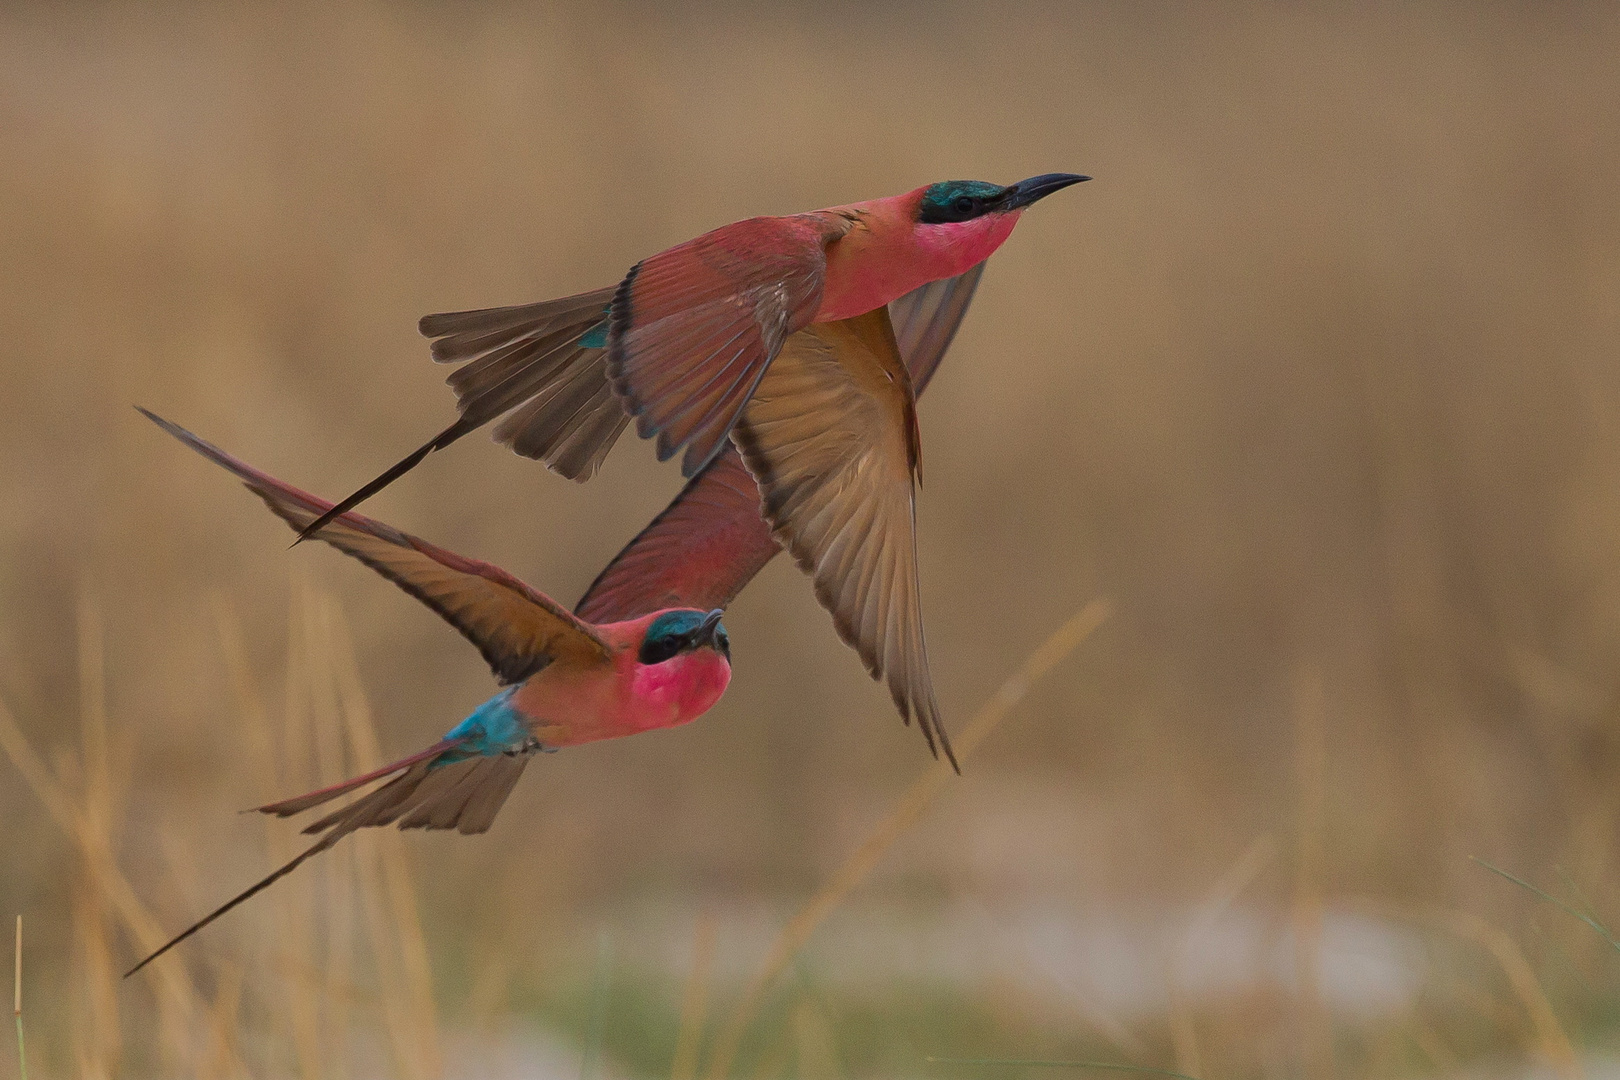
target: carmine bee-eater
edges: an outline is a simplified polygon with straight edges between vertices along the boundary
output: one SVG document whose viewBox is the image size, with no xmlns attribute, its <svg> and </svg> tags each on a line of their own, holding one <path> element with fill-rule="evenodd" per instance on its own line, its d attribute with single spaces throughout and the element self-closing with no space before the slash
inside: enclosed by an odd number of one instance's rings
<svg viewBox="0 0 1620 1080">
<path fill-rule="evenodd" d="M 534 753 L 684 724 L 703 714 L 721 697 L 730 680 L 729 642 L 720 611 L 671 606 L 619 621 L 588 623 L 500 568 L 463 557 L 358 514 L 344 513 L 311 534 L 365 563 L 434 610 L 479 649 L 504 688 L 428 748 L 343 783 L 257 808 L 261 812 L 287 818 L 379 781 L 387 781 L 359 799 L 315 821 L 302 831 L 321 837 L 310 848 L 181 933 L 132 969 L 129 975 L 352 832 L 370 826 L 459 830 L 463 835 L 486 832 Z M 233 473 L 294 529 L 301 529 L 332 506 L 245 464 L 173 423 L 140 410 L 169 433 Z"/>
<path fill-rule="evenodd" d="M 449 428 L 331 510 L 327 517 L 356 505 L 437 449 L 500 415 L 495 438 L 573 478 L 587 478 L 632 416 L 642 437 L 656 438 L 661 461 L 684 447 L 683 473 L 694 477 L 733 440 L 764 495 L 763 512 L 777 536 L 814 580 L 818 598 L 875 677 L 885 677 L 903 718 L 916 714 L 931 747 L 944 740 L 929 676 L 917 598 L 912 505 L 920 454 L 913 387 L 899 355 L 886 306 L 916 289 L 972 271 L 1004 242 L 1026 206 L 1087 177 L 1047 173 L 1006 187 L 975 181 L 946 181 L 888 198 L 783 217 L 757 217 L 725 226 L 637 263 L 617 287 L 531 305 L 429 316 L 420 325 L 441 362 L 468 362 L 451 377 L 463 415 Z"/>
</svg>

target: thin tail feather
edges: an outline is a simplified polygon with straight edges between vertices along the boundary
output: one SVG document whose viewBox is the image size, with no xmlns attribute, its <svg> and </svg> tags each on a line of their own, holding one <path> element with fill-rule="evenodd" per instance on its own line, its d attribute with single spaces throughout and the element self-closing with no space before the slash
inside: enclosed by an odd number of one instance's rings
<svg viewBox="0 0 1620 1080">
<path fill-rule="evenodd" d="M 294 870 L 309 858 L 331 847 L 340 839 L 355 828 L 333 830 L 303 852 L 252 886 L 186 929 L 126 972 L 124 978 L 130 977 L 171 949 Z"/>
<path fill-rule="evenodd" d="M 482 422 L 470 423 L 464 417 L 452 424 L 426 443 L 350 495 L 341 500 L 301 530 L 293 543 L 294 546 L 313 536 L 336 518 L 357 506 L 415 467 L 430 453 L 444 448 L 480 426 Z"/>
<path fill-rule="evenodd" d="M 535 398 L 556 392 L 556 387 L 594 374 L 607 388 L 604 350 L 578 345 L 579 339 L 604 319 L 612 288 L 551 301 L 512 307 L 427 315 L 420 322 L 421 333 L 433 338 L 433 359 L 446 363 L 466 363 L 448 379 L 457 394 L 460 419 L 336 505 L 301 532 L 294 545 L 314 535 L 323 526 L 362 503 L 417 466 L 431 452 L 443 449 L 467 434 Z M 538 458 L 569 479 L 588 480 L 621 431 L 624 423 L 586 423 L 594 412 L 556 432 L 543 448 L 517 451 Z M 590 443 L 559 455 L 551 451 L 571 441 Z M 518 433 L 509 424 L 498 441 L 508 441 Z M 620 410 L 615 398 L 610 413 Z"/>
<path fill-rule="evenodd" d="M 315 807 L 372 782 L 390 776 L 415 764 L 435 758 L 465 741 L 445 739 L 424 750 L 367 773 L 300 796 L 254 808 L 258 812 L 285 818 Z"/>
<path fill-rule="evenodd" d="M 391 781 L 302 830 L 307 834 L 325 833 L 301 854 L 183 931 L 126 973 L 126 978 L 291 872 L 308 859 L 362 828 L 400 823 L 400 828 L 457 829 L 465 835 L 486 832 L 522 773 L 533 751 L 475 757 L 434 765 L 447 752 L 466 740 L 445 740 L 424 751 L 351 781 L 259 809 L 282 816 L 318 805 L 364 784 L 400 771 Z"/>
</svg>

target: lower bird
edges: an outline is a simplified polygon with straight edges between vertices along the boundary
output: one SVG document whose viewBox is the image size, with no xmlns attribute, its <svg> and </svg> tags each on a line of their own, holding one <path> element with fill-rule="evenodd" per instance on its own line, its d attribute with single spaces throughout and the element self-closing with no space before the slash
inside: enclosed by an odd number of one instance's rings
<svg viewBox="0 0 1620 1080">
<path fill-rule="evenodd" d="M 453 553 L 357 513 L 343 513 L 311 534 L 365 563 L 434 610 L 479 649 L 504 688 L 429 747 L 364 775 L 294 798 L 256 808 L 279 817 L 293 816 L 386 779 L 380 787 L 305 827 L 304 832 L 321 838 L 298 856 L 183 931 L 126 973 L 132 974 L 352 832 L 370 826 L 459 830 L 463 835 L 486 832 L 534 753 L 688 723 L 716 704 L 730 681 L 730 648 L 720 609 L 665 608 L 622 621 L 593 623 L 580 618 L 504 570 Z M 143 409 L 145 415 L 178 439 L 231 472 L 295 530 L 302 530 L 332 506 L 244 463 L 184 429 Z"/>
</svg>

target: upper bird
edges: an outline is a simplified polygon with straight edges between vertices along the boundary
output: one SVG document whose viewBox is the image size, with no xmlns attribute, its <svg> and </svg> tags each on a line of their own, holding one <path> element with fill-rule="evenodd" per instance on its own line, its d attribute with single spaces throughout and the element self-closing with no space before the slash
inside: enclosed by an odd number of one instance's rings
<svg viewBox="0 0 1620 1080">
<path fill-rule="evenodd" d="M 642 437 L 656 437 L 661 461 L 684 447 L 683 473 L 690 478 L 718 454 L 765 370 L 789 336 L 809 326 L 867 314 L 934 281 L 961 275 L 989 257 L 1009 237 L 1023 210 L 1043 197 L 1090 177 L 1052 172 L 1004 186 L 978 181 L 943 181 L 890 197 L 794 215 L 755 217 L 727 225 L 637 263 L 617 286 L 532 304 L 429 315 L 419 322 L 438 362 L 463 364 L 447 380 L 458 396 L 458 420 L 310 524 L 305 536 L 388 485 L 433 451 L 498 418 L 496 440 L 572 479 L 589 479 L 632 416 Z"/>
<path fill-rule="evenodd" d="M 478 647 L 504 688 L 428 748 L 340 784 L 258 808 L 263 813 L 289 817 L 386 778 L 390 781 L 308 826 L 303 832 L 323 836 L 300 855 L 182 932 L 132 969 L 132 973 L 356 829 L 398 823 L 400 828 L 457 829 L 465 835 L 487 831 L 533 753 L 687 723 L 706 712 L 722 695 L 730 680 L 729 640 L 719 611 L 670 606 L 621 621 L 594 623 L 583 620 L 502 569 L 460 556 L 358 514 L 344 513 L 312 534 L 369 566 L 430 607 Z M 166 431 L 233 473 L 294 529 L 301 529 L 331 506 L 242 462 L 167 420 L 140 410 Z"/>
</svg>

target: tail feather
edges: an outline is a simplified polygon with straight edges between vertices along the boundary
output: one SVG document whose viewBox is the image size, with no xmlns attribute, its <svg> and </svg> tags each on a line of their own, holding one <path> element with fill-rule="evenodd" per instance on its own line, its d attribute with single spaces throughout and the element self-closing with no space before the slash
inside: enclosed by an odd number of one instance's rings
<svg viewBox="0 0 1620 1080">
<path fill-rule="evenodd" d="M 294 870 L 309 858 L 331 847 L 349 831 L 353 829 L 332 831 L 293 859 L 186 929 L 149 955 L 125 973 L 124 978 L 130 977 L 171 949 Z"/>
<path fill-rule="evenodd" d="M 535 458 L 569 479 L 584 481 L 592 477 L 628 421 L 608 382 L 604 348 L 580 343 L 605 317 L 612 288 L 558 300 L 511 307 L 427 315 L 420 321 L 420 332 L 433 339 L 433 358 L 438 362 L 463 364 L 446 379 L 457 395 L 458 420 L 345 499 L 299 534 L 303 541 L 344 512 L 351 510 L 417 466 L 428 454 L 444 448 L 470 432 L 537 399 L 553 403 L 566 391 L 574 401 L 582 394 L 589 396 L 591 407 L 559 410 L 555 407 L 530 410 L 528 422 L 506 422 L 497 430 L 495 439 L 522 455 Z"/>
<path fill-rule="evenodd" d="M 605 316 L 615 289 L 608 287 L 557 299 L 520 305 L 431 314 L 423 317 L 418 324 L 420 333 L 435 340 L 432 346 L 433 358 L 440 362 L 454 362 L 476 356 L 488 349 L 494 340 L 510 340 L 513 331 L 536 333 L 564 326 L 580 325 L 581 332 Z M 507 331 L 505 339 L 497 337 Z"/>
<path fill-rule="evenodd" d="M 485 779 L 473 770 L 440 769 L 426 779 L 407 805 L 401 804 L 397 816 L 400 829 L 417 829 L 442 830 L 454 827 L 473 794 Z"/>
<path fill-rule="evenodd" d="M 463 740 L 445 740 L 429 749 L 361 777 L 293 799 L 259 808 L 263 812 L 285 816 L 323 803 L 392 773 L 400 773 L 387 783 L 303 830 L 307 834 L 324 833 L 310 848 L 190 926 L 130 969 L 125 977 L 131 976 L 166 952 L 287 875 L 311 857 L 332 847 L 342 838 L 362 828 L 399 823 L 401 828 L 457 829 L 464 834 L 485 833 L 525 769 L 532 752 L 474 757 L 435 766 L 436 760 Z"/>
<path fill-rule="evenodd" d="M 300 796 L 254 808 L 259 812 L 282 817 L 289 817 L 322 804 L 372 782 L 392 775 L 412 765 L 435 758 L 462 743 L 461 739 L 445 739 L 424 750 L 370 772 Z"/>
<path fill-rule="evenodd" d="M 505 755 L 487 759 L 485 770 L 487 778 L 480 787 L 471 793 L 460 813 L 458 827 L 463 834 L 480 834 L 488 830 L 497 814 L 523 773 L 530 755 Z"/>
<path fill-rule="evenodd" d="M 335 504 L 300 530 L 295 545 L 313 536 L 334 520 L 371 497 L 414 468 L 430 453 L 448 446 L 466 434 L 476 429 L 485 421 L 471 422 L 463 418 L 455 422 L 375 478 Z"/>
</svg>

